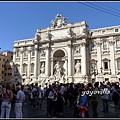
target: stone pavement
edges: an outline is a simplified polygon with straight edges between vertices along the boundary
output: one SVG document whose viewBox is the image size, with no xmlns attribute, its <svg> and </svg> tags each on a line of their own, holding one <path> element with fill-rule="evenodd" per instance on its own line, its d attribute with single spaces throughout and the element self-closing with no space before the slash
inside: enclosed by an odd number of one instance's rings
<svg viewBox="0 0 120 120">
<path fill-rule="evenodd" d="M 28 104 L 24 104 L 23 102 L 23 118 L 47 118 L 46 113 L 47 115 L 46 110 L 46 101 L 43 101 L 43 106 L 41 107 L 36 108 L 38 109 L 31 109 L 31 107 L 28 102 Z M 103 113 L 102 110 L 102 102 L 103 101 L 99 100 L 98 109 L 98 117 L 101 118 L 115 118 L 116 116 L 115 117 L 115 112 L 114 105 L 112 101 L 109 102 L 109 112 L 107 113 Z M 67 107 L 65 103 L 64 106 L 64 111 L 63 115 L 57 117 L 60 118 L 74 118 L 73 111 L 73 107 L 68 106 Z M 89 117 L 92 118 L 92 109 L 90 104 L 89 107 Z M 14 110 L 12 109 L 11 111 L 10 118 L 15 118 Z"/>
</svg>

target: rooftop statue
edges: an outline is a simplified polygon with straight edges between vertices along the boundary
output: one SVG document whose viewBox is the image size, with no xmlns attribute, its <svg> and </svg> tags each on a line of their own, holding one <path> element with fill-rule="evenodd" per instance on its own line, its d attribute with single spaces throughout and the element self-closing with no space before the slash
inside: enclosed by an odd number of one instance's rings
<svg viewBox="0 0 120 120">
<path fill-rule="evenodd" d="M 62 17 L 62 15 L 61 14 L 57 14 L 55 18 L 56 19 L 51 21 L 53 29 L 54 28 L 56 27 L 59 28 L 66 25 L 67 23 L 66 22 L 67 18 Z"/>
</svg>

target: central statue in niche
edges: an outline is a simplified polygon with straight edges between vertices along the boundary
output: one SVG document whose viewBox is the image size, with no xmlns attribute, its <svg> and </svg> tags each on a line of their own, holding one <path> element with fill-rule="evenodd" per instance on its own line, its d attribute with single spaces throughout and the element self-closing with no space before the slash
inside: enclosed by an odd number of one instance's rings
<svg viewBox="0 0 120 120">
<path fill-rule="evenodd" d="M 59 77 L 61 77 L 62 69 L 60 64 L 58 60 L 54 67 L 55 71 L 54 75 L 55 75 Z"/>
</svg>

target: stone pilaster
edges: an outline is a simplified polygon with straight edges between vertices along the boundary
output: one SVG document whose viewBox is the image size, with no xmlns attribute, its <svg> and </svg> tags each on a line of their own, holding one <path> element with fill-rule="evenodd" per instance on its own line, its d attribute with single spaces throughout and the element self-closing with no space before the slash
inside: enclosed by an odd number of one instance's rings
<svg viewBox="0 0 120 120">
<path fill-rule="evenodd" d="M 51 60 L 51 76 L 53 76 L 53 57 Z"/>
<path fill-rule="evenodd" d="M 65 71 L 66 69 L 65 73 L 67 76 L 68 72 L 68 68 L 67 59 L 65 59 Z"/>
<path fill-rule="evenodd" d="M 23 46 L 20 50 L 20 74 L 22 77 L 23 69 L 23 50 L 24 52 Z"/>
<path fill-rule="evenodd" d="M 71 44 L 68 44 L 68 76 L 71 76 L 72 74 L 72 51 Z"/>
<path fill-rule="evenodd" d="M 82 50 L 81 54 L 82 56 L 81 59 L 82 57 L 81 62 L 81 71 L 82 75 L 86 75 L 86 44 L 85 40 L 81 40 L 83 41 L 81 45 L 81 52 Z"/>
<path fill-rule="evenodd" d="M 31 66 L 31 47 L 29 47 L 28 50 L 28 65 L 27 76 L 30 76 Z"/>
<path fill-rule="evenodd" d="M 37 77 L 38 73 L 38 45 L 35 45 L 35 67 L 34 72 L 34 76 Z"/>
<path fill-rule="evenodd" d="M 110 53 L 110 57 L 111 63 L 110 61 L 111 73 L 114 74 L 115 74 L 115 70 L 116 72 L 115 67 L 115 55 L 114 46 L 115 42 L 113 41 L 113 37 L 109 37 L 109 41 Z"/>
<path fill-rule="evenodd" d="M 97 65 L 98 73 L 101 73 L 102 62 L 101 55 L 101 45 L 100 38 L 96 40 L 98 41 L 95 43 L 97 47 L 97 62 L 98 60 Z"/>
<path fill-rule="evenodd" d="M 47 46 L 46 49 L 46 56 L 45 69 L 45 75 L 48 76 L 49 76 L 49 46 Z"/>
</svg>

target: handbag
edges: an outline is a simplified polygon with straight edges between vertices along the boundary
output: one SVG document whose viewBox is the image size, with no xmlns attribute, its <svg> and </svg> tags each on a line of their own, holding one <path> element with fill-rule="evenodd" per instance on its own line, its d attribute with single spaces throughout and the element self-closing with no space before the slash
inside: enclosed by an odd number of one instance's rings
<svg viewBox="0 0 120 120">
<path fill-rule="evenodd" d="M 49 99 L 54 100 L 54 95 L 50 96 L 48 96 Z"/>
</svg>

